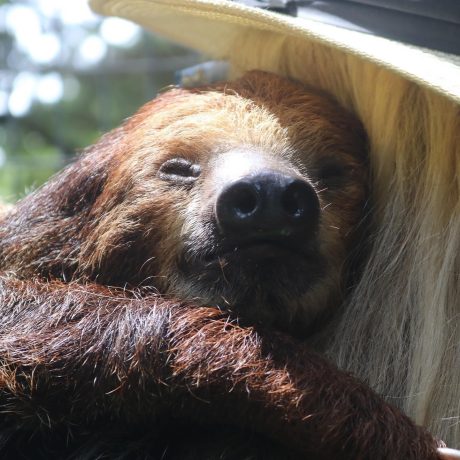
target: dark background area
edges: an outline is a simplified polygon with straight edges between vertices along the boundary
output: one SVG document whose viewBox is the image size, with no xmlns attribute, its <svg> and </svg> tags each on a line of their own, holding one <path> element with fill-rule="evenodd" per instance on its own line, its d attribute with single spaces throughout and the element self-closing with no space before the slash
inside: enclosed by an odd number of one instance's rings
<svg viewBox="0 0 460 460">
<path fill-rule="evenodd" d="M 116 18 L 101 18 L 91 13 L 85 0 L 0 0 L 0 201 L 12 202 L 43 183 L 47 178 L 70 161 L 79 150 L 92 143 L 103 133 L 113 128 L 161 90 L 174 82 L 176 71 L 201 61 L 201 57 L 195 53 L 147 33 L 132 23 Z"/>
</svg>

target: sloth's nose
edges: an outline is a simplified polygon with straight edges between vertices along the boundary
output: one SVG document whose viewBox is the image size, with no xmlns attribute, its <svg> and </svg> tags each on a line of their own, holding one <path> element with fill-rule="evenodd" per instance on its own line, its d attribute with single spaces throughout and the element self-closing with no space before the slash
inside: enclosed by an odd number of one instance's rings
<svg viewBox="0 0 460 460">
<path fill-rule="evenodd" d="M 223 234 L 230 237 L 283 237 L 300 236 L 305 237 L 314 232 L 318 225 L 320 210 L 318 196 L 310 183 L 298 177 L 271 170 L 264 171 L 248 175 L 226 185 L 217 197 L 216 206 L 216 216 L 219 227 Z"/>
</svg>

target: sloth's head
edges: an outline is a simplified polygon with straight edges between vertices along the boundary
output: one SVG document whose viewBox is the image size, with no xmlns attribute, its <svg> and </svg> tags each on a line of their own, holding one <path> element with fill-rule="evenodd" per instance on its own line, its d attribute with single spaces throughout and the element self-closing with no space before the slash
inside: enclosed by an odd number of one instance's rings
<svg viewBox="0 0 460 460">
<path fill-rule="evenodd" d="M 167 93 L 143 109 L 125 125 L 124 149 L 120 150 L 103 192 L 108 198 L 123 192 L 123 199 L 106 214 L 103 224 L 119 228 L 100 250 L 96 266 L 111 274 L 117 266 L 121 275 L 118 281 L 153 285 L 163 294 L 230 309 L 243 319 L 272 324 L 284 329 L 304 326 L 338 300 L 343 288 L 344 272 L 350 252 L 355 230 L 362 218 L 367 192 L 366 138 L 359 122 L 328 97 L 276 76 L 253 71 L 236 82 L 195 91 L 178 90 Z"/>
<path fill-rule="evenodd" d="M 66 270 L 66 277 L 83 276 L 109 285 L 152 286 L 163 295 L 228 309 L 244 320 L 272 325 L 287 330 L 302 329 L 340 300 L 356 229 L 362 219 L 367 192 L 366 137 L 359 122 L 327 96 L 277 76 L 259 72 L 252 72 L 237 81 L 197 90 L 172 90 L 146 105 L 120 128 L 101 140 L 78 162 L 40 192 L 42 201 L 52 196 L 60 202 L 61 210 L 54 229 L 48 224 L 46 237 L 41 237 L 40 249 L 48 238 L 51 242 L 41 259 L 28 248 L 27 252 L 41 270 L 53 260 L 55 273 Z"/>
</svg>

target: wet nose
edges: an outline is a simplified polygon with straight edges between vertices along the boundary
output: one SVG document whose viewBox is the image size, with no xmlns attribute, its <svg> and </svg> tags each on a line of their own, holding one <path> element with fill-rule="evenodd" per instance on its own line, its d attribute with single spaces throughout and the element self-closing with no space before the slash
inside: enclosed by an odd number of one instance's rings
<svg viewBox="0 0 460 460">
<path fill-rule="evenodd" d="M 219 228 L 227 237 L 277 236 L 287 236 L 298 235 L 307 236 L 317 228 L 320 208 L 318 197 L 312 185 L 307 181 L 298 177 L 276 171 L 268 170 L 248 175 L 226 185 L 219 194 L 216 201 L 216 216 Z"/>
</svg>

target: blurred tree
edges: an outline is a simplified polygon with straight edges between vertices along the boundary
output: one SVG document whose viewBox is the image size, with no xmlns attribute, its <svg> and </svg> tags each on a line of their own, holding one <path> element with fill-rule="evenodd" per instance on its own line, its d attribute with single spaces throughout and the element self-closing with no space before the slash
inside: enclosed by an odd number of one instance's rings
<svg viewBox="0 0 460 460">
<path fill-rule="evenodd" d="M 52 174 L 68 162 L 78 150 L 92 143 L 104 132 L 117 125 L 162 88 L 174 82 L 174 72 L 197 62 L 201 59 L 197 54 L 142 31 L 138 26 L 116 18 L 98 18 L 89 11 L 86 0 L 74 0 L 67 2 L 60 0 L 0 0 L 0 200 L 12 201 L 41 184 Z"/>
</svg>

